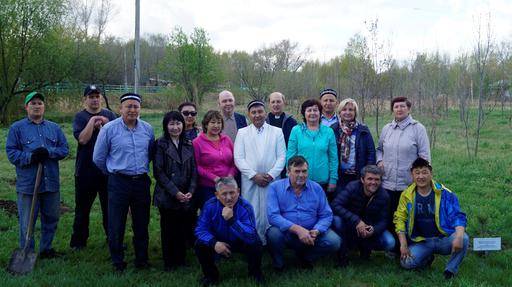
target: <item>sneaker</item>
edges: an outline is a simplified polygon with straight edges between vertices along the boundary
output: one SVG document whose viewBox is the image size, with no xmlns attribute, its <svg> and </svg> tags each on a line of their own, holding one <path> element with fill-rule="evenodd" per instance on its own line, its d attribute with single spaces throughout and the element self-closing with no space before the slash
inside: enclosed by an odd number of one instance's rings
<svg viewBox="0 0 512 287">
<path fill-rule="evenodd" d="M 300 268 L 308 270 L 312 270 L 313 269 L 313 265 L 312 262 L 306 259 L 302 258 L 300 258 L 299 262 L 299 266 Z"/>
<path fill-rule="evenodd" d="M 84 245 L 78 245 L 74 246 L 71 246 L 71 250 L 75 252 L 78 252 L 82 250 L 87 246 Z"/>
<path fill-rule="evenodd" d="M 395 252 L 391 251 L 385 251 L 384 253 L 385 257 L 387 257 L 389 259 L 393 259 L 397 258 L 397 254 Z"/>
<path fill-rule="evenodd" d="M 349 264 L 349 257 L 346 255 L 338 255 L 338 266 L 343 269 L 344 268 L 346 268 Z"/>
<path fill-rule="evenodd" d="M 279 267 L 273 267 L 274 273 L 279 274 L 283 273 L 285 271 L 285 267 L 283 266 Z"/>
<path fill-rule="evenodd" d="M 435 258 L 434 255 L 430 255 L 432 256 L 428 259 L 427 264 L 428 267 L 431 267 L 433 262 Z"/>
<path fill-rule="evenodd" d="M 152 266 L 146 261 L 142 261 L 144 262 L 136 262 L 135 264 L 135 268 L 139 270 L 146 270 L 150 268 Z"/>
<path fill-rule="evenodd" d="M 448 280 L 452 279 L 455 275 L 455 274 L 450 271 L 446 270 L 443 273 L 445 279 Z"/>
<path fill-rule="evenodd" d="M 55 249 L 51 248 L 51 249 L 40 252 L 39 257 L 41 259 L 49 259 L 60 258 L 64 256 L 65 255 L 64 253 L 55 251 Z"/>
<path fill-rule="evenodd" d="M 266 281 L 263 276 L 262 274 L 257 274 L 259 275 L 252 275 L 250 276 L 254 281 L 256 284 L 257 285 L 266 285 Z"/>
<path fill-rule="evenodd" d="M 363 249 L 361 250 L 360 251 L 360 259 L 365 260 L 369 260 L 372 252 L 370 252 L 372 251 L 367 249 Z"/>
</svg>

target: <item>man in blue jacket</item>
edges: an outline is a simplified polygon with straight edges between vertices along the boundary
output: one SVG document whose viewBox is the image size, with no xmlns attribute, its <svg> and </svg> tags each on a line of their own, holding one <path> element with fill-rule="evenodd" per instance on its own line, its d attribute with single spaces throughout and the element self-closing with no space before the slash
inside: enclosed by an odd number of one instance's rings
<svg viewBox="0 0 512 287">
<path fill-rule="evenodd" d="M 335 230 L 343 239 L 343 244 L 339 251 L 340 263 L 343 267 L 348 264 L 348 252 L 350 248 L 357 247 L 360 252 L 360 257 L 364 259 L 368 259 L 372 250 L 392 250 L 395 244 L 395 240 L 390 232 L 386 230 L 389 204 L 389 196 L 381 186 L 382 172 L 376 165 L 367 165 L 361 171 L 361 178 L 350 182 L 346 186 L 337 196 L 332 203 L 332 207 L 334 215 L 333 225 Z"/>
<path fill-rule="evenodd" d="M 234 177 L 225 177 L 219 179 L 216 184 L 216 197 L 210 199 L 204 205 L 199 218 L 195 232 L 197 239 L 195 247 L 196 254 L 200 263 L 204 276 L 202 280 L 203 287 L 216 284 L 219 280 L 219 273 L 215 263 L 215 257 L 218 255 L 229 258 L 233 252 L 241 252 L 246 255 L 248 263 L 248 274 L 258 283 L 262 283 L 263 279 L 261 269 L 262 245 L 256 229 L 256 223 L 253 208 L 245 199 L 239 197 L 239 189 Z"/>
<path fill-rule="evenodd" d="M 57 227 L 60 214 L 60 199 L 59 166 L 58 161 L 66 157 L 69 151 L 68 144 L 60 127 L 55 123 L 44 119 L 45 105 L 45 98 L 41 93 L 33 92 L 25 97 L 25 109 L 27 113 L 27 117 L 12 124 L 9 131 L 6 143 L 7 158 L 16 168 L 16 184 L 17 202 L 20 230 L 20 248 L 24 247 L 35 183 L 36 175 L 39 162 L 43 167 L 41 182 L 38 192 L 38 204 L 35 211 L 35 219 L 32 227 L 34 227 L 39 211 L 41 215 L 41 237 L 39 247 L 41 259 L 59 257 L 63 254 L 54 250 L 52 243 Z M 34 248 L 34 236 L 30 240 L 30 248 Z"/>
<path fill-rule="evenodd" d="M 461 212 L 457 196 L 441 184 L 433 180 L 432 173 L 432 167 L 428 161 L 422 158 L 417 158 L 412 164 L 411 171 L 413 182 L 409 187 L 402 192 L 397 209 L 394 215 L 394 222 L 400 243 L 401 265 L 407 269 L 415 269 L 430 265 L 434 260 L 434 254 L 451 255 L 444 271 L 444 277 L 449 280 L 456 274 L 468 248 L 469 238 L 465 231 L 467 220 L 465 213 Z"/>
</svg>

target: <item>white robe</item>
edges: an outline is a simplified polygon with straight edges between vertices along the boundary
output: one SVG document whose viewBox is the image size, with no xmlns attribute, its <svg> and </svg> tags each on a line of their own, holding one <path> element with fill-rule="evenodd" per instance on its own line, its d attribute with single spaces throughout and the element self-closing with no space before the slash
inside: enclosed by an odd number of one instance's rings
<svg viewBox="0 0 512 287">
<path fill-rule="evenodd" d="M 259 236 L 263 243 L 266 244 L 265 233 L 269 226 L 267 215 L 267 191 L 268 185 L 265 187 L 260 187 L 250 179 L 258 173 L 269 173 L 275 180 L 279 179 L 281 172 L 285 166 L 286 148 L 283 134 L 281 129 L 265 123 L 263 127 L 263 131 L 260 135 L 253 124 L 238 131 L 234 146 L 234 157 L 235 163 L 241 174 L 241 189 L 243 198 L 249 201 L 254 209 L 256 220 L 256 227 Z"/>
</svg>

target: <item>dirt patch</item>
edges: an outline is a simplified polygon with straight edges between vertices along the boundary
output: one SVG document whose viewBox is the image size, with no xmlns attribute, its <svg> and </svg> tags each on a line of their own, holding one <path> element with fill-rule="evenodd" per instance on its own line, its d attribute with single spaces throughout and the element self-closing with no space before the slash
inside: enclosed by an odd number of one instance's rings
<svg viewBox="0 0 512 287">
<path fill-rule="evenodd" d="M 8 215 L 13 216 L 17 216 L 17 209 L 16 202 L 11 200 L 0 200 L 0 209 L 3 209 Z M 73 211 L 73 209 L 61 201 L 60 206 L 60 214 L 68 213 Z"/>
</svg>

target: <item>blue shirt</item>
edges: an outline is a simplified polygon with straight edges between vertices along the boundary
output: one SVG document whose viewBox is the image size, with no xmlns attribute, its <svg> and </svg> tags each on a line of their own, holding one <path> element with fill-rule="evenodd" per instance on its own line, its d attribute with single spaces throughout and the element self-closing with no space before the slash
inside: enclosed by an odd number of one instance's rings
<svg viewBox="0 0 512 287">
<path fill-rule="evenodd" d="M 39 192 L 56 192 L 60 190 L 59 177 L 59 169 L 58 160 L 62 159 L 68 155 L 69 150 L 67 141 L 60 127 L 56 123 L 45 120 L 38 124 L 32 122 L 28 117 L 12 124 L 8 133 L 6 145 L 6 151 L 8 159 L 16 168 L 16 191 L 19 193 L 32 194 L 34 187 L 38 164 L 30 164 L 32 152 L 36 148 L 43 147 L 47 149 L 49 153 L 49 158 L 43 162 L 43 175 Z"/>
<path fill-rule="evenodd" d="M 292 225 L 297 224 L 309 230 L 317 229 L 322 233 L 326 231 L 330 226 L 333 218 L 332 211 L 328 203 L 324 192 L 320 185 L 315 182 L 308 179 L 300 195 L 296 196 L 288 177 L 274 182 L 269 186 L 267 198 L 267 211 L 269 223 L 273 226 L 277 227 L 283 232 L 288 231 Z"/>
<path fill-rule="evenodd" d="M 322 113 L 321 118 L 321 124 L 325 125 L 325 126 L 329 127 L 335 123 L 338 122 L 338 118 L 335 112 L 334 114 L 330 119 L 326 118 Z"/>
<path fill-rule="evenodd" d="M 93 153 L 93 160 L 97 167 L 104 173 L 119 173 L 127 175 L 134 175 L 145 174 L 149 172 L 149 163 L 151 159 L 151 153 L 154 140 L 154 131 L 150 124 L 142 120 L 138 119 L 136 125 L 133 129 L 128 128 L 121 117 L 108 123 L 100 130 Z"/>
</svg>

